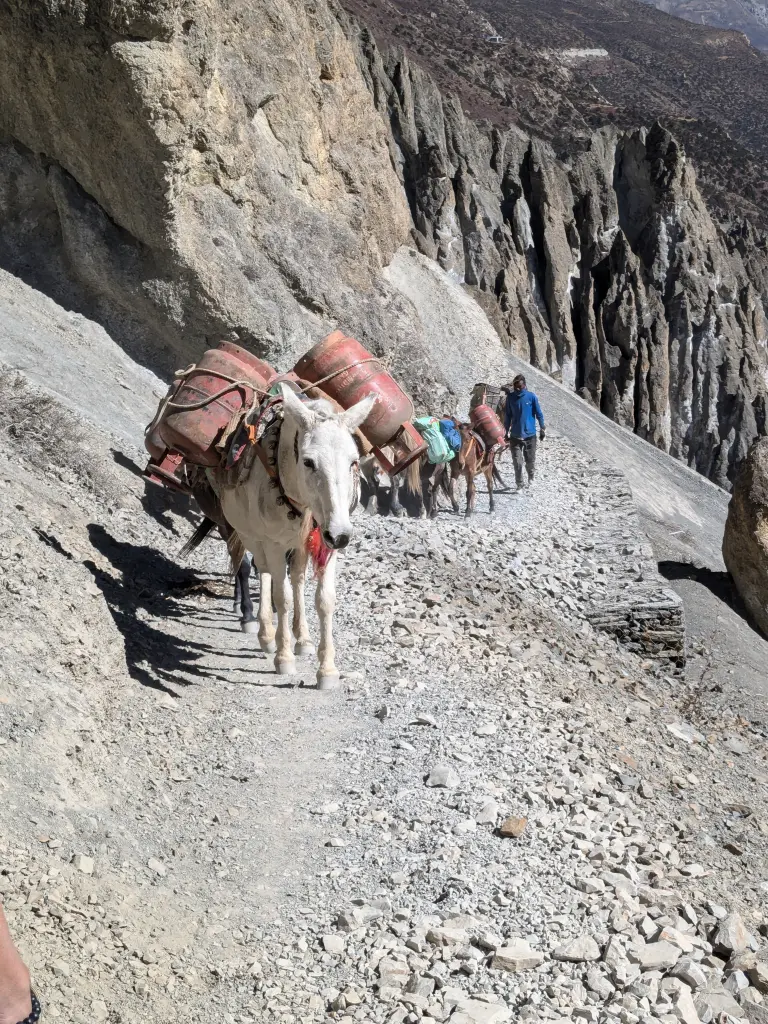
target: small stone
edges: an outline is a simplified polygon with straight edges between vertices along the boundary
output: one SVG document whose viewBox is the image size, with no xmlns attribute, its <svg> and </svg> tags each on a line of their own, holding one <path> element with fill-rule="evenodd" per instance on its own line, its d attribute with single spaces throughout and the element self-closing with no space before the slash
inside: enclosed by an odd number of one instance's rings
<svg viewBox="0 0 768 1024">
<path fill-rule="evenodd" d="M 725 989 L 733 995 L 738 998 L 742 992 L 749 988 L 749 979 L 745 973 L 737 970 L 731 973 L 724 985 Z"/>
<path fill-rule="evenodd" d="M 81 854 L 75 854 L 72 859 L 72 863 L 76 869 L 85 874 L 92 875 L 94 870 L 94 858 Z"/>
<path fill-rule="evenodd" d="M 150 858 L 147 862 L 147 867 L 157 875 L 161 877 L 165 877 L 167 873 L 167 868 L 161 861 L 155 858 Z"/>
<path fill-rule="evenodd" d="M 527 817 L 509 817 L 503 821 L 499 829 L 500 836 L 507 838 L 517 838 L 521 836 L 525 830 L 528 822 Z"/>
<path fill-rule="evenodd" d="M 725 952 L 729 955 L 734 952 L 740 952 L 748 948 L 750 944 L 750 937 L 740 916 L 736 913 L 732 913 L 720 922 L 712 939 L 712 945 L 715 951 Z"/>
<path fill-rule="evenodd" d="M 758 960 L 754 967 L 751 968 L 748 973 L 752 985 L 761 993 L 768 994 L 768 963 L 762 960 Z"/>
<path fill-rule="evenodd" d="M 427 941 L 434 946 L 442 947 L 456 945 L 466 945 L 469 941 L 469 935 L 465 928 L 457 927 L 443 926 L 429 929 L 426 934 Z"/>
<path fill-rule="evenodd" d="M 679 960 L 671 970 L 671 974 L 675 977 L 679 978 L 695 991 L 706 986 L 707 982 L 707 975 L 700 965 L 695 961 L 688 957 L 684 957 Z"/>
<path fill-rule="evenodd" d="M 646 799 L 652 799 L 654 795 L 654 791 L 650 783 L 644 780 L 642 780 L 638 788 L 638 791 L 641 796 Z"/>
<path fill-rule="evenodd" d="M 696 996 L 694 1001 L 697 1012 L 702 1021 L 711 1021 L 718 1018 L 721 1013 L 739 1019 L 745 1016 L 744 1011 L 734 997 L 723 989 L 717 990 L 703 990 Z"/>
<path fill-rule="evenodd" d="M 678 947 L 682 953 L 688 954 L 693 952 L 694 944 L 688 936 L 672 927 L 664 927 L 655 937 L 657 941 L 662 940 L 667 941 Z"/>
<path fill-rule="evenodd" d="M 433 716 L 425 713 L 421 713 L 416 715 L 412 723 L 412 724 L 434 728 L 437 728 L 437 721 Z"/>
<path fill-rule="evenodd" d="M 334 954 L 343 954 L 346 943 L 343 935 L 333 934 L 328 934 L 323 936 L 322 941 L 323 947 L 326 952 Z"/>
<path fill-rule="evenodd" d="M 451 766 L 439 764 L 433 767 L 426 781 L 426 786 L 433 788 L 443 788 L 454 789 L 460 785 L 460 778 L 457 772 Z"/>
<path fill-rule="evenodd" d="M 497 726 L 493 723 L 487 723 L 480 726 L 474 731 L 474 735 L 478 737 L 485 737 L 493 735 L 497 732 Z"/>
<path fill-rule="evenodd" d="M 483 804 L 479 811 L 475 814 L 475 819 L 478 824 L 495 824 L 497 820 L 500 810 L 498 803 L 492 800 Z"/>
<path fill-rule="evenodd" d="M 644 971 L 659 970 L 664 970 L 674 967 L 681 955 L 681 951 L 678 947 L 667 941 L 660 941 L 647 944 L 639 950 L 630 948 L 627 953 L 631 959 L 639 964 Z"/>
<path fill-rule="evenodd" d="M 675 978 L 663 979 L 660 988 L 662 995 L 667 997 L 672 1003 L 672 1015 L 686 1024 L 700 1024 L 700 1019 L 696 1009 L 691 991 L 683 982 Z"/>
<path fill-rule="evenodd" d="M 520 938 L 511 940 L 507 945 L 497 949 L 490 965 L 492 969 L 515 973 L 536 968 L 544 961 L 544 955 L 537 951 L 532 950 L 528 942 Z"/>
<path fill-rule="evenodd" d="M 589 877 L 585 878 L 576 878 L 576 887 L 582 892 L 593 895 L 605 892 L 606 886 L 604 880 L 594 877 Z"/>
<path fill-rule="evenodd" d="M 551 956 L 556 960 L 576 963 L 591 962 L 599 960 L 601 955 L 600 947 L 591 935 L 584 933 L 568 943 L 553 950 Z"/>
<path fill-rule="evenodd" d="M 696 743 L 703 743 L 705 737 L 694 728 L 686 723 L 676 723 L 672 724 L 667 724 L 666 728 L 675 737 L 689 744 Z"/>
</svg>

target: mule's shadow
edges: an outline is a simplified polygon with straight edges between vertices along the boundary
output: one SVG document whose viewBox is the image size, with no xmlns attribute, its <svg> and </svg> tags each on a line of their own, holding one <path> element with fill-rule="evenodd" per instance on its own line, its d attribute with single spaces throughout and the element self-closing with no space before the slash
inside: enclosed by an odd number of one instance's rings
<svg viewBox="0 0 768 1024">
<path fill-rule="evenodd" d="M 84 562 L 103 594 L 110 612 L 124 640 L 127 666 L 130 676 L 145 685 L 176 695 L 166 684 L 189 685 L 189 676 L 207 677 L 216 674 L 198 663 L 211 648 L 207 645 L 182 639 L 157 629 L 145 620 L 149 616 L 164 619 L 177 619 L 189 615 L 189 610 L 178 600 L 182 595 L 203 582 L 195 571 L 178 565 L 153 548 L 117 540 L 100 525 L 91 523 L 88 528 L 91 543 L 119 574 L 117 578 L 102 571 L 90 560 Z"/>
<path fill-rule="evenodd" d="M 144 512 L 164 528 L 178 533 L 178 529 L 169 513 L 172 513 L 197 525 L 197 516 L 190 497 L 186 494 L 145 481 L 144 491 L 140 499 Z M 110 449 L 115 464 L 139 478 L 143 478 L 143 468 L 119 449 Z"/>
</svg>

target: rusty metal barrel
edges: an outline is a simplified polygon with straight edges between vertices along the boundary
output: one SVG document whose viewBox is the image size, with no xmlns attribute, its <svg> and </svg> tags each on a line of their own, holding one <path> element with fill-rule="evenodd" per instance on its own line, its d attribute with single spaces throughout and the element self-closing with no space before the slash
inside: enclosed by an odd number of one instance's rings
<svg viewBox="0 0 768 1024">
<path fill-rule="evenodd" d="M 480 436 L 489 448 L 505 442 L 505 436 L 504 429 L 497 415 L 489 405 L 481 404 L 474 407 L 470 413 L 470 421 L 473 428 Z"/>
<path fill-rule="evenodd" d="M 377 457 L 389 473 L 398 474 L 426 450 L 426 443 L 410 422 L 414 412 L 411 400 L 379 361 L 355 339 L 344 335 L 342 331 L 335 331 L 307 352 L 295 365 L 294 372 L 300 378 L 319 386 L 335 402 L 346 410 L 370 394 L 375 394 L 378 400 L 361 430 L 372 446 Z M 385 446 L 395 450 L 395 462 L 391 461 L 382 451 Z"/>
<path fill-rule="evenodd" d="M 216 466 L 221 459 L 214 447 L 234 417 L 250 405 L 255 395 L 266 392 L 269 382 L 276 374 L 270 365 L 242 348 L 229 342 L 222 342 L 215 348 L 207 350 L 197 364 L 185 375 L 158 423 L 158 432 L 167 449 L 180 453 L 191 463 L 206 466 Z"/>
</svg>

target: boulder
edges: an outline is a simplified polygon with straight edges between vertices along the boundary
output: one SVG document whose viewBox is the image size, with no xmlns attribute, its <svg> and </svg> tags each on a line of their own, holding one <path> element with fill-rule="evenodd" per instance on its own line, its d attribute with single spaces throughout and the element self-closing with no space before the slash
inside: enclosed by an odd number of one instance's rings
<svg viewBox="0 0 768 1024">
<path fill-rule="evenodd" d="M 739 593 L 755 623 L 768 637 L 768 438 L 761 438 L 752 445 L 736 479 L 729 507 L 723 542 L 723 558 Z"/>
</svg>

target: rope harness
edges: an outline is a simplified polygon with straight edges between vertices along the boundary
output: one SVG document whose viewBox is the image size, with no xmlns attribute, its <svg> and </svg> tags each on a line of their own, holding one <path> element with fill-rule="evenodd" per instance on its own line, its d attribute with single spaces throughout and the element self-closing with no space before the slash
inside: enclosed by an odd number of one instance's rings
<svg viewBox="0 0 768 1024">
<path fill-rule="evenodd" d="M 280 477 L 278 461 L 280 435 L 283 421 L 281 410 L 283 398 L 259 387 L 249 380 L 234 378 L 214 369 L 202 368 L 194 363 L 174 374 L 174 382 L 145 431 L 145 437 L 159 424 L 169 410 L 189 412 L 205 408 L 235 390 L 241 391 L 242 405 L 234 410 L 215 447 L 222 460 L 222 469 L 235 471 L 240 475 L 240 461 L 247 447 L 252 449 L 266 471 L 272 486 L 278 490 L 277 504 L 285 508 L 289 519 L 308 518 L 304 543 L 317 575 L 322 574 L 333 552 L 325 543 L 318 524 L 305 505 L 285 491 Z M 182 386 L 197 373 L 222 380 L 227 386 L 197 402 L 185 403 L 174 401 Z M 353 361 L 316 381 L 297 388 L 294 381 L 289 382 L 299 397 L 357 366 L 370 363 L 384 364 L 374 356 Z M 353 497 L 350 511 L 356 506 L 359 495 L 359 473 L 355 472 L 353 482 Z M 278 377 L 270 388 L 283 381 Z M 251 469 L 249 465 L 241 468 L 245 473 Z M 251 421 L 258 408 L 255 420 Z"/>
</svg>

